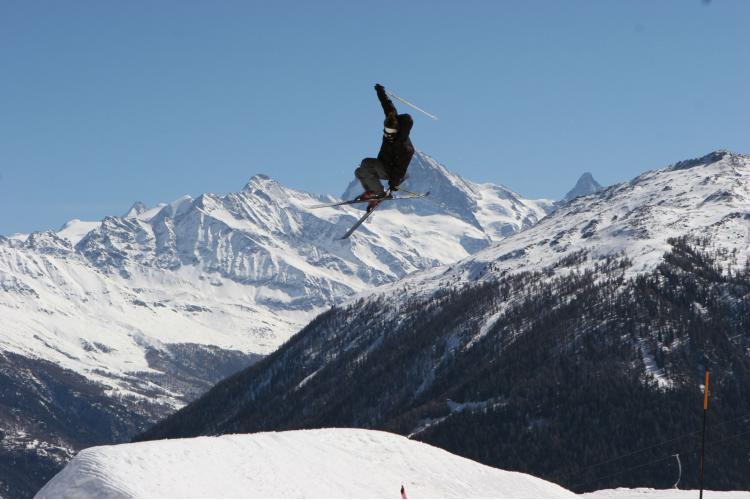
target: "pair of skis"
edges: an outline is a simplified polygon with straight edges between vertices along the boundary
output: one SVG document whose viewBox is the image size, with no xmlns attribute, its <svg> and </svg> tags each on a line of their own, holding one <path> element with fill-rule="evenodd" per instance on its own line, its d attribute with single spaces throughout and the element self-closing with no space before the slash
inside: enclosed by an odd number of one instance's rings
<svg viewBox="0 0 750 500">
<path fill-rule="evenodd" d="M 393 197 L 391 189 L 387 192 L 386 197 L 374 200 L 376 202 L 374 206 L 363 215 L 340 239 L 346 239 L 358 229 L 360 225 L 364 223 L 380 205 L 382 202 L 391 201 L 426 198 L 431 192 L 421 193 L 416 193 L 400 189 L 398 190 L 406 194 L 406 196 Z M 373 200 L 363 200 L 356 198 L 356 199 L 339 202 L 317 205 L 308 208 L 322 208 L 333 207 L 363 203 L 368 203 Z"/>
</svg>

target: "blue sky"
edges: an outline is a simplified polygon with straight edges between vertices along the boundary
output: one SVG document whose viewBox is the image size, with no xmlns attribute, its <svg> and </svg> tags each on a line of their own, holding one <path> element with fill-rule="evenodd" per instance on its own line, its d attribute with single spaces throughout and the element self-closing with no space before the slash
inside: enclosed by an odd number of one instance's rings
<svg viewBox="0 0 750 500">
<path fill-rule="evenodd" d="M 289 186 L 313 192 L 341 194 L 361 158 L 378 153 L 383 116 L 372 87 L 377 81 L 439 116 L 438 123 L 417 115 L 412 137 L 415 145 L 467 179 L 501 183 L 528 197 L 561 198 L 583 171 L 590 171 L 604 185 L 626 180 L 643 171 L 722 148 L 750 154 L 750 50 L 747 43 L 750 3 L 742 0 L 438 1 L 144 1 L 72 1 L 2 0 L 0 12 L 0 234 L 55 229 L 71 218 L 94 220 L 124 213 L 136 199 L 151 205 L 184 195 L 238 191 L 255 173 L 264 173 Z"/>
</svg>

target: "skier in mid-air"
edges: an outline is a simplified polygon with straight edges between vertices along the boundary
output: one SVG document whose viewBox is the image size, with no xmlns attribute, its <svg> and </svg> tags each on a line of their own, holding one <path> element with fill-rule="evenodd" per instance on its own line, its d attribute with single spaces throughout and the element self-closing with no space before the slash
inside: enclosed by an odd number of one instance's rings
<svg viewBox="0 0 750 500">
<path fill-rule="evenodd" d="M 396 109 L 382 85 L 376 84 L 375 89 L 385 114 L 382 144 L 377 158 L 364 158 L 359 167 L 355 170 L 355 174 L 365 190 L 357 199 L 362 200 L 370 200 L 367 208 L 368 212 L 374 209 L 380 201 L 393 191 L 397 191 L 399 186 L 404 180 L 407 169 L 415 151 L 409 137 L 413 124 L 413 118 L 408 114 L 398 114 Z M 388 194 L 384 189 L 380 179 L 388 181 Z"/>
<path fill-rule="evenodd" d="M 399 114 L 389 97 L 393 97 L 435 120 L 438 118 L 400 97 L 388 91 L 380 84 L 376 84 L 375 89 L 385 114 L 382 144 L 377 158 L 364 158 L 354 173 L 365 190 L 361 195 L 353 199 L 315 205 L 308 207 L 315 209 L 367 203 L 366 213 L 360 217 L 340 239 L 347 239 L 371 216 L 380 203 L 385 201 L 425 199 L 431 192 L 419 193 L 408 191 L 399 187 L 406 177 L 406 172 L 415 151 L 409 136 L 414 123 L 410 114 Z M 388 180 L 388 190 L 384 190 L 381 180 Z M 392 192 L 401 190 L 406 195 L 394 196 Z"/>
</svg>

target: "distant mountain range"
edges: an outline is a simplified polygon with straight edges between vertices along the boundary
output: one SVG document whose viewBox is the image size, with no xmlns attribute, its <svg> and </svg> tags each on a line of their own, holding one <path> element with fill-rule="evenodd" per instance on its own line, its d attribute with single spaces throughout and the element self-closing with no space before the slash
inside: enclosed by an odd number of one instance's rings
<svg viewBox="0 0 750 500">
<path fill-rule="evenodd" d="M 671 487 L 680 476 L 675 455 L 681 456 L 681 487 L 696 487 L 704 370 L 712 370 L 711 417 L 715 422 L 707 446 L 707 488 L 748 490 L 746 435 L 750 417 L 750 293 L 750 156 L 718 151 L 701 158 L 680 162 L 661 170 L 646 172 L 630 181 L 575 198 L 528 229 L 512 235 L 460 261 L 413 274 L 327 310 L 267 358 L 216 385 L 210 392 L 141 435 L 138 440 L 321 427 L 363 427 L 398 432 L 493 466 L 531 473 L 580 492 L 615 486 Z"/>
<path fill-rule="evenodd" d="M 339 303 L 422 270 L 456 262 L 538 222 L 558 206 L 551 200 L 528 200 L 500 185 L 472 183 L 454 174 L 425 154 L 417 153 L 410 168 L 406 189 L 431 192 L 429 199 L 394 203 L 382 209 L 348 241 L 337 240 L 362 213 L 359 207 L 313 209 L 309 206 L 336 199 L 287 188 L 266 176 L 256 175 L 241 191 L 223 196 L 206 193 L 195 199 L 187 196 L 152 208 L 136 202 L 126 214 L 97 221 L 73 220 L 57 230 L 0 238 L 0 391 L 10 396 L 0 401 L 0 463 L 0 478 L 0 496 L 28 496 L 41 479 L 64 464 L 81 447 L 123 440 L 192 400 L 221 379 L 271 353 L 318 314 Z M 359 192 L 354 181 L 344 196 Z"/>
</svg>

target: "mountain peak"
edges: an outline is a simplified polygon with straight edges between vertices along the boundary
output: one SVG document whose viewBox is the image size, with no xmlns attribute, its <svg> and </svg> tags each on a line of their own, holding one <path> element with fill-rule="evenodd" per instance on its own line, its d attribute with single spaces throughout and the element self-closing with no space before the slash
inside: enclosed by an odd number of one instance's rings
<svg viewBox="0 0 750 500">
<path fill-rule="evenodd" d="M 450 170 L 422 151 L 417 151 L 411 161 L 403 187 L 408 190 L 431 193 L 427 200 L 404 201 L 388 206 L 393 210 L 427 216 L 442 214 L 458 218 L 482 232 L 484 237 L 472 245 L 473 250 L 485 246 L 492 240 L 498 240 L 531 225 L 546 215 L 551 204 L 544 200 L 527 200 L 503 186 L 490 183 L 476 183 L 465 179 Z M 358 179 L 353 179 L 341 198 L 352 199 L 363 191 Z"/>
<path fill-rule="evenodd" d="M 128 218 L 135 217 L 145 212 L 147 209 L 146 205 L 140 201 L 136 201 L 126 213 L 124 217 Z"/>
<path fill-rule="evenodd" d="M 156 215 L 160 218 L 170 218 L 174 219 L 188 211 L 194 202 L 193 198 L 189 195 L 184 195 L 168 204 L 161 205 L 160 209 Z"/>
<path fill-rule="evenodd" d="M 244 187 L 242 191 L 251 191 L 259 189 L 262 190 L 266 189 L 270 186 L 275 186 L 279 185 L 277 181 L 268 176 L 264 174 L 256 174 L 250 179 Z"/>
<path fill-rule="evenodd" d="M 264 174 L 257 174 L 252 177 L 244 187 L 241 192 L 246 198 L 254 200 L 263 204 L 269 203 L 285 205 L 287 199 L 294 196 L 298 192 L 283 185 L 276 180 Z"/>
<path fill-rule="evenodd" d="M 449 170 L 427 154 L 417 151 L 411 160 L 403 186 L 418 191 L 430 191 L 434 194 L 439 191 L 459 189 L 466 192 L 471 192 L 472 188 L 464 179 Z M 354 179 L 350 183 L 346 190 L 342 195 L 342 199 L 350 199 L 360 194 L 363 189 L 358 180 Z M 387 181 L 384 180 L 380 182 L 387 187 Z"/>
<path fill-rule="evenodd" d="M 581 196 L 592 194 L 602 189 L 602 187 L 594 178 L 590 172 L 586 172 L 581 175 L 573 189 L 568 192 L 563 199 L 565 201 L 569 201 Z"/>
</svg>

